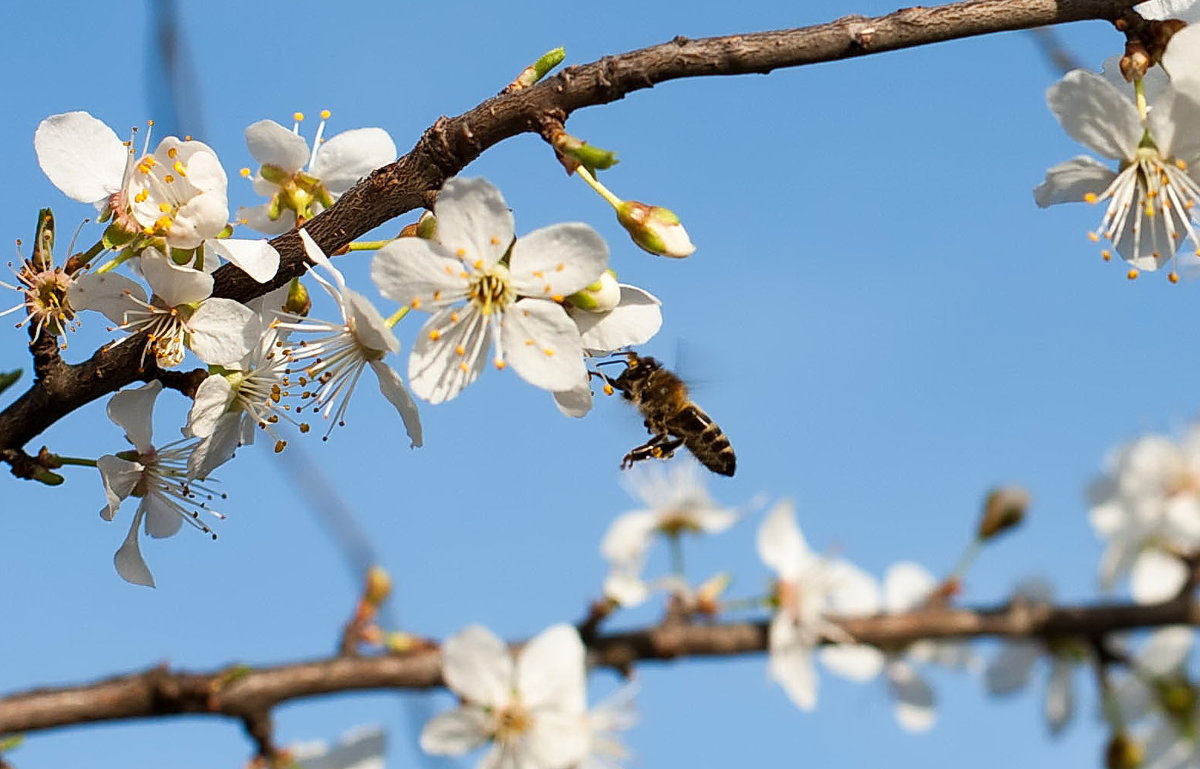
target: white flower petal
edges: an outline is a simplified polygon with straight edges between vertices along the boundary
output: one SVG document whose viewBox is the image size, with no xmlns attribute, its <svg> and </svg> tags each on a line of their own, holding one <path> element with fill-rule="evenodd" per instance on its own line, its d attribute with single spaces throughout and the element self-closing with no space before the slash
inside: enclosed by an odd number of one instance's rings
<svg viewBox="0 0 1200 769">
<path fill-rule="evenodd" d="M 251 309 L 232 299 L 212 298 L 201 304 L 187 324 L 190 331 L 188 345 L 201 360 L 211 365 L 227 365 L 236 364 L 254 347 L 261 333 L 258 317 Z"/>
<path fill-rule="evenodd" d="M 344 309 L 347 313 L 347 320 L 354 330 L 355 339 L 364 347 L 370 350 L 383 353 L 397 353 L 400 348 L 400 343 L 376 307 L 364 296 L 350 289 L 346 289 L 342 292 Z"/>
<path fill-rule="evenodd" d="M 1149 0 L 1134 6 L 1133 10 L 1145 19 L 1164 20 L 1174 18 L 1181 19 L 1191 24 L 1200 20 L 1200 4 L 1193 0 Z"/>
<path fill-rule="evenodd" d="M 437 240 L 468 263 L 481 262 L 482 266 L 489 267 L 499 261 L 512 242 L 515 230 L 512 214 L 499 191 L 483 178 L 467 179 L 456 177 L 446 181 L 435 206 L 437 221 Z"/>
<path fill-rule="evenodd" d="M 523 704 L 532 709 L 551 708 L 564 713 L 581 715 L 586 711 L 585 692 L 585 651 L 577 630 L 573 626 L 557 623 L 531 639 L 521 650 L 516 659 L 516 688 Z"/>
<path fill-rule="evenodd" d="M 850 562 L 840 559 L 829 559 L 825 567 L 825 579 L 827 583 L 827 610 L 833 613 L 849 616 L 866 616 L 878 613 L 880 606 L 880 593 L 879 586 L 875 578 Z"/>
<path fill-rule="evenodd" d="M 810 552 L 797 524 L 792 503 L 786 499 L 776 504 L 767 514 L 758 532 L 757 545 L 760 558 L 783 579 L 791 580 L 797 577 L 805 562 L 811 558 Z"/>
<path fill-rule="evenodd" d="M 159 489 L 154 489 L 147 494 L 139 507 L 146 509 L 145 528 L 145 533 L 154 538 L 165 538 L 175 535 L 181 529 L 183 521 L 181 516 Z"/>
<path fill-rule="evenodd" d="M 102 519 L 111 521 L 118 510 L 122 500 L 128 497 L 142 477 L 145 468 L 142 464 L 119 458 L 113 455 L 104 455 L 97 460 L 97 467 L 100 473 L 108 504 L 100 512 Z"/>
<path fill-rule="evenodd" d="M 123 543 L 114 555 L 114 565 L 119 575 L 128 582 L 151 587 L 155 586 L 154 579 L 141 554 L 138 538 L 138 531 L 144 512 L 139 508 Z"/>
<path fill-rule="evenodd" d="M 398 374 L 390 366 L 379 360 L 373 360 L 369 362 L 377 376 L 380 390 L 386 399 L 394 406 L 401 417 L 412 448 L 423 446 L 422 429 L 418 410 Z"/>
<path fill-rule="evenodd" d="M 225 415 L 234 397 L 234 392 L 228 380 L 223 376 L 214 374 L 206 378 L 198 387 L 191 407 L 185 432 L 190 436 L 205 437 L 211 435 L 216 426 L 218 419 Z"/>
<path fill-rule="evenodd" d="M 456 693 L 473 703 L 483 706 L 498 706 L 510 702 L 513 681 L 513 662 L 508 649 L 504 642 L 482 626 L 472 625 L 446 640 L 442 646 L 442 672 L 448 686 Z"/>
<path fill-rule="evenodd" d="M 1032 641 L 1014 641 L 1005 644 L 986 669 L 985 678 L 987 690 L 993 694 L 1006 694 L 1015 691 L 1027 685 L 1034 665 L 1045 649 L 1040 643 Z"/>
<path fill-rule="evenodd" d="M 290 209 L 281 210 L 278 219 L 270 219 L 268 203 L 252 207 L 240 207 L 237 212 L 237 221 L 258 232 L 271 236 L 282 234 L 291 230 L 296 226 L 295 212 Z"/>
<path fill-rule="evenodd" d="M 139 453 L 145 454 L 153 450 L 152 435 L 152 410 L 156 399 L 162 388 L 162 382 L 156 379 L 138 388 L 120 391 L 111 397 L 107 406 L 107 413 L 110 419 L 124 430 L 126 439 L 135 446 Z"/>
<path fill-rule="evenodd" d="M 1034 189 L 1034 198 L 1038 206 L 1043 207 L 1068 202 L 1082 202 L 1089 193 L 1099 196 L 1117 176 L 1112 170 L 1090 156 L 1078 156 L 1072 159 L 1052 167 L 1047 171 L 1045 181 Z"/>
<path fill-rule="evenodd" d="M 662 324 L 662 314 L 659 299 L 635 286 L 620 285 L 620 303 L 609 312 L 597 313 L 575 310 L 568 311 L 579 328 L 583 347 L 591 354 L 604 354 L 624 347 L 645 344 L 658 332 Z"/>
<path fill-rule="evenodd" d="M 146 298 L 145 291 L 139 284 L 120 274 L 109 272 L 102 274 L 89 273 L 80 276 L 68 287 L 68 300 L 77 311 L 88 310 L 99 311 L 113 322 L 119 325 L 125 322 L 126 312 L 142 308 L 135 299 L 145 302 Z"/>
<path fill-rule="evenodd" d="M 469 706 L 465 706 L 456 710 L 437 715 L 426 724 L 420 735 L 420 746 L 425 752 L 436 755 L 462 755 L 475 749 L 484 743 L 489 737 L 487 729 L 488 717 L 480 708 Z"/>
<path fill-rule="evenodd" d="M 1068 662 L 1056 657 L 1053 661 L 1050 678 L 1048 682 L 1043 705 L 1045 717 L 1052 733 L 1058 734 L 1072 718 L 1074 711 L 1074 697 L 1072 683 L 1072 671 L 1071 666 Z"/>
<path fill-rule="evenodd" d="M 937 581 L 929 571 L 916 562 L 899 562 L 890 566 L 885 576 L 884 587 L 884 604 L 888 613 L 903 613 L 911 611 L 922 605 L 930 596 L 937 585 Z"/>
<path fill-rule="evenodd" d="M 1188 26 L 1173 35 L 1162 58 L 1162 66 L 1170 75 L 1172 86 L 1187 97 L 1194 100 L 1200 99 L 1200 17 L 1200 4 L 1193 3 Z"/>
<path fill-rule="evenodd" d="M 911 732 L 921 732 L 930 729 L 936 721 L 935 696 L 932 689 L 913 667 L 897 660 L 887 667 L 889 690 L 893 698 L 895 715 L 902 728 Z"/>
<path fill-rule="evenodd" d="M 292 751 L 293 757 L 298 763 L 297 769 L 384 769 L 384 754 L 386 747 L 385 731 L 377 727 L 360 727 L 345 734 L 336 746 L 329 748 L 323 747 L 318 751 L 305 752 L 295 747 Z"/>
<path fill-rule="evenodd" d="M 35 132 L 34 143 L 40 167 L 55 186 L 72 199 L 87 203 L 101 203 L 120 189 L 128 153 L 122 142 L 108 126 L 86 112 L 79 111 L 50 116 L 41 122 Z"/>
<path fill-rule="evenodd" d="M 188 480 L 205 479 L 218 467 L 233 458 L 236 450 L 240 445 L 251 442 L 245 439 L 243 427 L 247 425 L 251 428 L 249 434 L 253 438 L 253 425 L 244 413 L 224 413 L 216 422 L 210 435 L 198 444 L 189 457 L 188 466 Z"/>
<path fill-rule="evenodd" d="M 637 511 L 619 516 L 610 526 L 603 538 L 600 549 L 604 558 L 617 565 L 623 564 L 640 563 L 649 545 L 657 524 L 657 515 L 652 511 Z"/>
<path fill-rule="evenodd" d="M 616 602 L 622 607 L 631 608 L 643 603 L 649 595 L 649 587 L 634 571 L 622 569 L 610 573 L 606 578 L 603 585 L 603 591 L 604 597 Z"/>
<path fill-rule="evenodd" d="M 1136 603 L 1153 604 L 1172 599 L 1178 595 L 1188 578 L 1188 571 L 1181 559 L 1154 548 L 1149 548 L 1142 551 L 1134 561 L 1130 577 L 1131 593 Z"/>
<path fill-rule="evenodd" d="M 501 321 L 501 335 L 505 359 L 517 374 L 531 384 L 553 392 L 572 389 L 586 374 L 581 343 L 577 328 L 561 306 L 552 302 L 534 299 L 522 299 L 513 304 L 503 315 Z"/>
<path fill-rule="evenodd" d="M 206 247 L 227 261 L 232 263 L 259 283 L 264 283 L 274 278 L 278 271 L 280 255 L 266 240 L 226 239 L 212 239 L 205 242 Z"/>
<path fill-rule="evenodd" d="M 319 147 L 311 170 L 313 175 L 319 178 L 329 191 L 336 196 L 344 192 L 372 171 L 393 162 L 397 156 L 396 146 L 386 131 L 380 128 L 369 127 L 345 131 L 333 137 Z"/>
<path fill-rule="evenodd" d="M 608 265 L 608 248 L 602 237 L 588 225 L 580 223 L 561 223 L 537 230 L 519 238 L 513 246 L 510 262 L 512 286 L 518 295 L 548 299 L 554 296 L 566 296 L 581 290 L 598 279 Z"/>
<path fill-rule="evenodd" d="M 1152 632 L 1137 656 L 1137 666 L 1150 676 L 1164 676 L 1176 673 L 1183 669 L 1192 646 L 1194 632 L 1193 628 L 1182 626 L 1171 626 Z"/>
<path fill-rule="evenodd" d="M 526 747 L 533 767 L 574 767 L 587 756 L 591 740 L 586 720 L 581 713 L 551 711 L 538 713 L 526 738 Z"/>
<path fill-rule="evenodd" d="M 161 298 L 166 306 L 172 308 L 182 305 L 201 302 L 212 294 L 214 280 L 211 274 L 176 264 L 161 252 L 154 248 L 148 248 L 142 254 L 139 265 L 154 294 Z"/>
<path fill-rule="evenodd" d="M 564 415 L 577 418 L 581 418 L 591 411 L 593 403 L 593 394 L 588 381 L 584 380 L 575 387 L 569 390 L 554 392 L 553 396 L 557 407 Z"/>
<path fill-rule="evenodd" d="M 884 667 L 885 658 L 883 653 L 875 647 L 859 644 L 839 644 L 822 647 L 819 652 L 822 663 L 835 673 L 856 682 L 865 682 L 877 676 Z"/>
<path fill-rule="evenodd" d="M 400 238 L 389 243 L 377 251 L 371 263 L 371 277 L 381 294 L 401 304 L 428 311 L 432 311 L 453 302 L 461 301 L 465 294 L 470 277 L 459 260 L 443 245 L 418 238 Z"/>
<path fill-rule="evenodd" d="M 165 237 L 171 247 L 183 249 L 194 249 L 206 240 L 214 238 L 228 225 L 228 201 L 223 192 L 212 191 L 198 194 L 179 207 L 173 218 L 173 222 Z M 143 226 L 150 226 L 154 222 L 143 222 Z"/>
<path fill-rule="evenodd" d="M 1048 90 L 1047 99 L 1050 108 L 1058 118 L 1064 130 L 1077 141 L 1102 155 L 1111 159 L 1124 160 L 1132 158 L 1142 135 L 1141 121 L 1131 99 L 1097 73 L 1077 69 L 1070 72 Z"/>
<path fill-rule="evenodd" d="M 244 136 L 251 155 L 261 164 L 272 164 L 289 174 L 302 170 L 309 158 L 309 150 L 307 142 L 301 137 L 272 120 L 261 120 L 252 124 L 245 129 Z"/>
<path fill-rule="evenodd" d="M 483 316 L 469 306 L 462 308 L 444 307 L 421 328 L 409 357 L 408 380 L 413 393 L 431 403 L 437 404 L 452 399 L 479 376 L 485 363 L 487 350 L 491 347 L 491 327 Z M 456 323 L 452 317 L 460 318 Z"/>
<path fill-rule="evenodd" d="M 816 706 L 817 679 L 812 657 L 813 649 L 810 643 L 805 643 L 797 633 L 794 624 L 788 617 L 779 614 L 772 620 L 769 631 L 769 648 L 768 671 L 771 677 L 782 686 L 793 703 L 803 710 L 810 711 Z"/>
</svg>

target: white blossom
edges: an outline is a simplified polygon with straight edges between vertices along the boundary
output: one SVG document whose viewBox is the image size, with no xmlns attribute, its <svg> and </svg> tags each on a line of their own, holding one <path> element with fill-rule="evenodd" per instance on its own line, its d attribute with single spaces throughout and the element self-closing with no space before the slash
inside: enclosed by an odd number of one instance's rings
<svg viewBox="0 0 1200 769">
<path fill-rule="evenodd" d="M 135 158 L 130 144 L 122 142 L 108 126 L 84 111 L 53 115 L 42 121 L 35 133 L 35 146 L 41 168 L 58 188 L 73 199 L 92 204 L 114 218 L 128 233 L 137 235 L 135 253 L 150 245 L 189 253 L 188 260 L 197 259 L 196 267 L 210 270 L 216 265 L 212 260 L 202 261 L 205 248 L 234 264 L 261 283 L 276 275 L 280 255 L 264 240 L 219 239 L 228 225 L 227 178 L 215 152 L 203 142 L 167 136 L 154 151 Z"/>
<path fill-rule="evenodd" d="M 589 746 L 585 757 L 573 769 L 621 769 L 622 762 L 630 758 L 629 752 L 619 739 L 618 732 L 627 730 L 637 723 L 633 700 L 638 688 L 634 682 L 625 684 L 588 711 L 585 716 L 586 731 L 589 737 Z"/>
<path fill-rule="evenodd" d="M 1005 640 L 999 652 L 986 667 L 984 679 L 987 690 L 992 694 L 1003 695 L 1018 691 L 1027 685 L 1038 662 L 1044 660 L 1049 667 L 1043 699 L 1043 713 L 1051 733 L 1058 734 L 1074 716 L 1075 702 L 1072 677 L 1074 648 L 1065 642 L 1056 643 L 1033 639 Z M 1013 596 L 1014 603 L 1030 608 L 1049 605 L 1052 597 L 1052 590 L 1049 584 L 1039 580 L 1031 580 L 1019 585 Z"/>
<path fill-rule="evenodd" d="M 535 231 L 514 241 L 513 217 L 500 193 L 485 180 L 453 178 L 446 183 L 436 205 L 437 241 L 405 237 L 380 248 L 372 262 L 371 275 L 379 290 L 391 300 L 433 314 L 420 331 L 409 361 L 409 379 L 415 394 L 435 404 L 450 400 L 478 377 L 493 347 L 492 361 L 498 369 L 510 365 L 525 381 L 553 392 L 570 390 L 586 377 L 579 331 L 559 302 L 597 280 L 607 265 L 608 251 L 603 239 L 589 226 L 579 223 L 560 224 Z"/>
<path fill-rule="evenodd" d="M 1200 694 L 1188 677 L 1186 666 L 1193 647 L 1194 628 L 1177 626 L 1162 628 L 1151 633 L 1141 649 L 1131 661 L 1129 674 L 1116 685 L 1115 700 L 1122 717 L 1128 724 L 1140 724 L 1140 737 L 1145 747 L 1142 768 L 1147 769 L 1183 769 L 1200 765 Z"/>
<path fill-rule="evenodd" d="M 245 356 L 258 339 L 262 329 L 251 309 L 232 299 L 211 297 L 214 282 L 211 274 L 178 265 L 156 249 L 150 248 L 143 253 L 140 263 L 143 273 L 153 290 L 153 297 L 148 301 L 142 287 L 128 278 L 112 272 L 81 275 L 68 290 L 69 301 L 76 310 L 96 310 L 115 322 L 121 330 L 134 334 L 144 332 L 147 336 L 146 350 L 153 352 L 160 366 L 167 368 L 181 364 L 189 347 L 202 361 L 211 365 L 233 364 Z"/>
<path fill-rule="evenodd" d="M 125 540 L 114 556 L 114 564 L 120 576 L 130 583 L 154 587 L 154 580 L 140 552 L 138 530 L 144 520 L 146 533 L 153 538 L 164 538 L 176 534 L 184 521 L 211 535 L 211 531 L 198 517 L 214 494 L 208 487 L 189 482 L 187 474 L 187 461 L 196 441 L 187 439 L 156 448 L 152 440 L 152 412 L 155 401 L 162 388 L 161 382 L 154 380 L 139 388 L 119 392 L 112 396 L 107 407 L 109 418 L 124 430 L 126 438 L 134 447 L 134 451 L 100 457 L 97 462 L 108 503 L 99 513 L 104 520 L 112 520 L 123 500 L 131 496 L 141 499 Z"/>
<path fill-rule="evenodd" d="M 505 643 L 483 627 L 472 625 L 442 644 L 442 674 L 448 686 L 463 702 L 456 710 L 433 717 L 421 732 L 420 743 L 423 750 L 436 755 L 462 755 L 490 743 L 490 748 L 478 765 L 482 769 L 565 769 L 583 761 L 593 746 L 594 733 L 586 719 L 585 649 L 575 628 L 561 624 L 550 627 L 528 642 L 514 658 Z"/>
<path fill-rule="evenodd" d="M 245 137 L 248 148 L 260 167 L 252 176 L 255 192 L 269 198 L 268 202 L 254 207 L 238 209 L 238 218 L 253 229 L 271 236 L 287 232 L 297 225 L 297 210 L 308 220 L 334 202 L 347 190 L 373 170 L 393 162 L 397 155 L 395 144 L 382 128 L 361 128 L 343 132 L 326 141 L 323 137 L 328 112 L 323 112 L 311 150 L 306 140 L 299 135 L 300 113 L 291 132 L 273 120 L 261 120 L 246 128 Z"/>
<path fill-rule="evenodd" d="M 384 730 L 374 726 L 364 726 L 346 732 L 336 745 L 331 746 L 321 742 L 312 742 L 302 743 L 292 746 L 289 751 L 297 769 L 385 769 L 384 756 L 386 748 L 386 736 Z"/>
<path fill-rule="evenodd" d="M 1091 157 L 1079 156 L 1049 169 L 1044 182 L 1033 191 L 1039 206 L 1075 201 L 1109 202 L 1098 232 L 1090 234 L 1094 240 L 1110 240 L 1121 257 L 1140 270 L 1154 270 L 1169 263 L 1186 240 L 1191 242 L 1193 252 L 1200 250 L 1200 236 L 1189 216 L 1200 195 L 1200 132 L 1193 129 L 1200 124 L 1200 104 L 1178 95 L 1170 85 L 1164 87 L 1144 119 L 1129 96 L 1099 74 L 1075 69 L 1048 90 L 1047 102 L 1067 133 L 1102 156 L 1120 163 L 1116 172 Z M 1189 267 L 1197 262 L 1194 252 L 1185 259 Z"/>
<path fill-rule="evenodd" d="M 1177 443 L 1163 436 L 1145 436 L 1120 449 L 1107 462 L 1108 472 L 1090 484 L 1088 495 L 1091 502 L 1090 519 L 1097 533 L 1107 543 L 1100 565 L 1101 586 L 1110 591 L 1119 579 L 1129 576 L 1132 596 L 1139 603 L 1155 603 L 1175 597 L 1188 579 L 1187 569 L 1179 557 L 1200 546 L 1200 427 L 1193 427 L 1182 442 Z"/>
<path fill-rule="evenodd" d="M 875 614 L 879 607 L 879 589 L 874 579 L 847 561 L 818 555 L 810 550 L 796 523 L 791 502 L 782 501 L 769 511 L 758 532 L 758 552 L 763 561 L 776 572 L 776 598 L 778 605 L 769 627 L 768 644 L 768 671 L 798 707 L 808 711 L 816 706 L 817 678 L 813 657 L 819 642 L 826 638 L 842 644 L 853 643 L 853 639 L 826 615 L 850 616 Z M 843 674 L 860 680 L 871 677 L 878 668 L 878 660 L 871 655 L 858 654 L 856 649 L 821 649 L 823 660 Z"/>
<path fill-rule="evenodd" d="M 300 378 L 296 382 L 302 386 L 311 380 L 316 389 L 301 394 L 301 398 L 311 398 L 313 410 L 322 411 L 324 418 L 332 418 L 328 433 L 336 425 L 344 424 L 344 416 L 351 396 L 364 369 L 369 367 L 377 378 L 380 391 L 399 413 L 413 447 L 422 446 L 422 434 L 419 414 L 400 377 L 383 359 L 387 354 L 399 352 L 399 342 L 378 311 L 365 297 L 347 287 L 344 278 L 307 232 L 301 228 L 300 233 L 308 258 L 332 277 L 332 283 L 314 270 L 309 271 L 337 303 L 341 317 L 340 321 L 328 322 L 284 314 L 275 324 L 276 328 L 299 334 L 321 334 L 313 339 L 290 343 L 283 353 L 290 362 L 303 364 L 308 379 Z"/>
<path fill-rule="evenodd" d="M 629 474 L 628 489 L 647 506 L 624 514 L 611 524 L 601 543 L 601 552 L 611 565 L 611 572 L 605 584 L 605 595 L 625 606 L 633 606 L 645 599 L 650 589 L 638 577 L 644 565 L 648 549 L 656 536 L 677 537 L 685 533 L 718 533 L 730 527 L 738 519 L 738 513 L 714 502 L 708 493 L 700 466 L 695 461 L 681 461 L 665 467 L 658 466 L 639 468 Z"/>
</svg>

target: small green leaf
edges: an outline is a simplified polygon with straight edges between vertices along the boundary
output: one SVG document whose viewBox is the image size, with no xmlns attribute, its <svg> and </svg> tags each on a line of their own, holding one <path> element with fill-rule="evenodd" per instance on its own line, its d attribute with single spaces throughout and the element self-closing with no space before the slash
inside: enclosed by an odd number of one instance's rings
<svg viewBox="0 0 1200 769">
<path fill-rule="evenodd" d="M 19 369 L 9 372 L 0 373 L 0 393 L 2 393 L 10 387 L 20 379 L 22 371 Z"/>
</svg>

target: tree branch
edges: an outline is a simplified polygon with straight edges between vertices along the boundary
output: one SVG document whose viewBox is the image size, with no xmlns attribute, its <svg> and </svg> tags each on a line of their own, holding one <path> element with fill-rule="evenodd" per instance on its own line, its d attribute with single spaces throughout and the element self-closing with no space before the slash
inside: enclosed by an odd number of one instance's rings
<svg viewBox="0 0 1200 769">
<path fill-rule="evenodd" d="M 78 686 L 43 688 L 0 697 L 0 734 L 11 734 L 93 722 L 204 713 L 241 719 L 246 724 L 260 724 L 273 707 L 291 700 L 355 690 L 382 689 L 425 689 L 442 686 L 439 652 L 422 648 L 414 652 L 360 657 L 343 656 L 260 669 L 234 667 L 207 673 L 174 671 L 161 667 Z M 856 641 L 895 650 L 920 639 L 961 639 L 983 637 L 1050 639 L 1065 637 L 1100 639 L 1115 631 L 1179 624 L 1200 624 L 1200 606 L 1188 598 L 1155 605 L 1113 604 L 1053 607 L 1019 603 L 991 609 L 926 609 L 910 613 L 843 620 L 840 624 Z M 688 624 L 673 622 L 656 627 L 597 636 L 588 643 L 590 661 L 595 665 L 625 670 L 638 662 L 674 660 L 689 657 L 720 657 L 764 652 L 767 647 L 767 622 Z"/>
<path fill-rule="evenodd" d="M 586 65 L 573 66 L 529 88 L 491 98 L 456 118 L 438 118 L 408 154 L 369 175 L 305 227 L 327 253 L 337 253 L 354 239 L 408 211 L 427 205 L 444 183 L 489 148 L 512 136 L 536 130 L 545 116 L 564 121 L 576 109 L 617 101 L 629 93 L 678 78 L 756 73 L 842 59 L 980 35 L 1085 20 L 1116 20 L 1135 0 L 974 0 L 930 8 L 908 8 L 875 18 L 853 16 L 810 27 L 692 40 L 678 37 L 667 43 L 608 57 Z M 48 362 L 28 391 L 0 413 L 0 459 L 5 459 L 64 416 L 87 403 L 139 379 L 152 379 L 159 373 L 151 362 L 145 370 L 139 366 L 144 336 L 98 351 L 90 360 L 76 365 Z M 214 295 L 247 301 L 305 272 L 306 263 L 298 236 L 293 231 L 270 241 L 283 257 L 277 277 L 263 285 L 228 264 L 217 271 Z"/>
</svg>

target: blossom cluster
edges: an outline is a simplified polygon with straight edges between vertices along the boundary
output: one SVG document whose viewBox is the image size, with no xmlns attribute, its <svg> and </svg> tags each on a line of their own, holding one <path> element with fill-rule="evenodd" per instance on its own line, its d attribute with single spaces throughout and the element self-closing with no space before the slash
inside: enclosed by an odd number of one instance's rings
<svg viewBox="0 0 1200 769">
<path fill-rule="evenodd" d="M 208 371 L 196 389 L 181 440 L 158 447 L 151 442 L 151 411 L 162 386 L 160 380 L 113 396 L 108 413 L 135 448 L 96 460 L 108 500 L 103 517 L 111 520 L 125 497 L 141 499 L 128 536 L 115 557 L 118 573 L 132 583 L 154 585 L 137 543 L 139 527 L 154 538 L 173 535 L 184 519 L 209 532 L 200 519 L 216 496 L 209 477 L 263 429 L 281 451 L 288 442 L 277 426 L 284 421 L 307 433 L 306 414 L 320 415 L 328 424 L 324 437 L 345 420 L 351 395 L 368 368 L 401 419 L 414 448 L 424 441 L 416 396 L 434 405 L 455 398 L 489 363 L 553 394 L 561 412 L 582 417 L 592 406 L 588 358 L 649 341 L 663 323 L 658 299 L 638 287 L 617 283 L 604 239 L 586 223 L 557 224 L 517 237 L 512 213 L 498 190 L 484 179 L 449 179 L 420 234 L 375 244 L 370 277 L 381 295 L 401 306 L 387 318 L 367 296 L 353 289 L 304 226 L 366 174 L 395 160 L 395 144 L 381 128 L 356 129 L 323 141 L 324 118 L 312 147 L 299 135 L 300 114 L 291 131 L 270 120 L 259 121 L 245 130 L 246 143 L 260 167 L 241 171 L 268 202 L 238 209 L 236 222 L 229 222 L 227 176 L 213 148 L 194 139 L 164 138 L 152 152 L 148 137 L 141 154 L 88 112 L 49 116 L 35 131 L 35 149 L 45 174 L 66 196 L 95 206 L 106 229 L 96 246 L 72 257 L 66 267 L 48 268 L 44 252 L 24 264 L 18 276 L 30 318 L 38 312 L 38 327 L 56 335 L 76 326 L 87 311 L 100 312 L 123 336 L 111 344 L 140 344 L 139 365 L 148 372 L 181 366 L 191 353 Z M 274 235 L 297 227 L 312 279 L 327 293 L 337 312 L 329 321 L 311 317 L 307 291 L 298 280 L 277 279 L 281 256 L 268 240 L 232 238 L 237 225 Z M 248 304 L 215 295 L 215 270 L 225 261 L 260 283 L 280 286 Z M 386 361 L 402 349 L 393 327 L 414 309 L 430 316 L 415 336 L 404 377 Z"/>
</svg>

